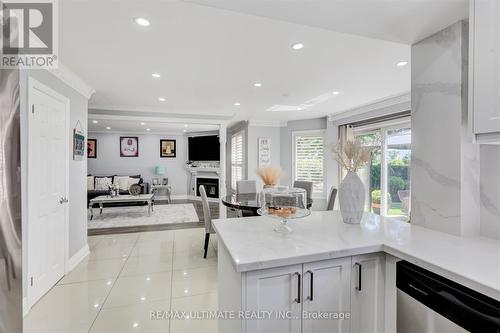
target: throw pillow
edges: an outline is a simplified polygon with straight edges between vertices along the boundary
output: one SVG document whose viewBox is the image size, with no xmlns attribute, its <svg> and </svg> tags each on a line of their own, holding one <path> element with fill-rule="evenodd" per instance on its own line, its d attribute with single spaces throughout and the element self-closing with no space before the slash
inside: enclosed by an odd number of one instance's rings
<svg viewBox="0 0 500 333">
<path fill-rule="evenodd" d="M 130 188 L 130 186 L 135 184 L 139 184 L 140 178 L 131 178 L 133 177 L 129 178 L 128 188 Z"/>
<path fill-rule="evenodd" d="M 128 191 L 129 187 L 129 181 L 130 177 L 128 176 L 115 176 L 113 182 L 114 185 L 120 187 L 118 188 L 122 191 Z"/>
<path fill-rule="evenodd" d="M 108 177 L 96 177 L 95 180 L 95 190 L 108 190 L 110 185 L 112 185 L 112 179 Z"/>
<path fill-rule="evenodd" d="M 95 188 L 94 180 L 94 176 L 87 176 L 87 190 L 94 190 Z"/>
</svg>

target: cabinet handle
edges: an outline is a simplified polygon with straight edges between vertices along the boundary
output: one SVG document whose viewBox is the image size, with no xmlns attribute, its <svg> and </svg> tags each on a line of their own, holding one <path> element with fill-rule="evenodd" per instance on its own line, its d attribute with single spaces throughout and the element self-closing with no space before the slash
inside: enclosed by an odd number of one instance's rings
<svg viewBox="0 0 500 333">
<path fill-rule="evenodd" d="M 307 300 L 313 301 L 313 289 L 314 287 L 313 283 L 314 275 L 313 271 L 309 270 L 305 273 L 309 273 L 310 275 L 310 294 Z"/>
<path fill-rule="evenodd" d="M 297 275 L 297 296 L 294 300 L 295 303 L 296 301 L 299 305 L 301 302 L 301 274 L 299 272 L 295 272 L 294 275 Z"/>
<path fill-rule="evenodd" d="M 355 265 L 356 266 L 358 267 L 358 286 L 355 288 L 359 291 L 363 290 L 362 289 L 362 265 L 358 262 L 356 262 Z"/>
</svg>

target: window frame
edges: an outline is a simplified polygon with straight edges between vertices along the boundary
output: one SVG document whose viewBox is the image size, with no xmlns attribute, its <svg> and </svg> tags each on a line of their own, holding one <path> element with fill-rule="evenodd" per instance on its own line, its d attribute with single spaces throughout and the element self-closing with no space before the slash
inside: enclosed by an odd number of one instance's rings
<svg viewBox="0 0 500 333">
<path fill-rule="evenodd" d="M 353 127 L 353 137 L 355 138 L 360 135 L 364 135 L 379 132 L 381 139 L 381 143 L 380 147 L 381 151 L 381 158 L 382 162 L 380 179 L 381 199 L 380 216 L 387 217 L 400 217 L 400 215 L 388 215 L 388 205 L 386 193 L 388 192 L 388 172 L 387 149 L 387 132 L 391 130 L 395 130 L 407 128 L 412 129 L 411 117 L 409 116 L 401 119 L 385 121 L 365 126 Z M 411 202 L 410 200 L 409 214 L 411 214 Z M 410 178 L 410 194 L 411 192 L 411 176 Z"/>
<path fill-rule="evenodd" d="M 229 161 L 231 173 L 230 186 L 231 190 L 235 192 L 236 190 L 236 182 L 245 178 L 246 166 L 245 136 L 246 134 L 245 129 L 241 129 L 231 134 L 230 139 L 230 161 Z M 241 143 L 242 157 L 241 164 L 233 164 L 233 138 L 241 135 Z M 233 166 L 241 167 L 241 179 L 234 179 L 235 175 L 233 171 Z M 233 179 L 234 181 L 234 187 L 233 184 Z"/>
<path fill-rule="evenodd" d="M 292 187 L 294 182 L 296 179 L 296 141 L 297 137 L 306 137 L 321 136 L 323 139 L 323 154 L 322 163 L 323 175 L 322 173 L 323 181 L 323 192 L 315 192 L 313 186 L 312 199 L 326 199 L 327 194 L 326 187 L 326 181 L 325 158 L 326 136 L 326 129 L 317 129 L 315 130 L 305 130 L 293 131 L 292 134 Z"/>
</svg>

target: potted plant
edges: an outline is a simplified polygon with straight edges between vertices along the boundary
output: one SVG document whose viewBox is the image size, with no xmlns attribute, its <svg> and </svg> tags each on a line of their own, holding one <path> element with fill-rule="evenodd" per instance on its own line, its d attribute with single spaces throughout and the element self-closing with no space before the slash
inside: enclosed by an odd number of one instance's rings
<svg viewBox="0 0 500 333">
<path fill-rule="evenodd" d="M 373 213 L 378 214 L 380 214 L 381 206 L 381 191 L 382 190 L 378 189 L 377 190 L 373 190 L 371 194 L 372 204 L 372 209 Z M 392 198 L 390 194 L 391 193 L 387 193 L 387 202 L 388 206 L 390 206 L 392 201 Z"/>
</svg>

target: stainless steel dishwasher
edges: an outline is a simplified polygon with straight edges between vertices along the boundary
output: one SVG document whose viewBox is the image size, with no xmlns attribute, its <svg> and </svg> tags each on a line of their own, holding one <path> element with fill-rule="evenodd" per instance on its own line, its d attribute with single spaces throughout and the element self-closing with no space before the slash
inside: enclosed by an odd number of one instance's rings
<svg viewBox="0 0 500 333">
<path fill-rule="evenodd" d="M 397 297 L 397 333 L 458 333 L 463 332 L 500 333 L 500 302 L 443 277 L 405 261 L 399 261 L 397 265 L 396 275 Z"/>
</svg>

